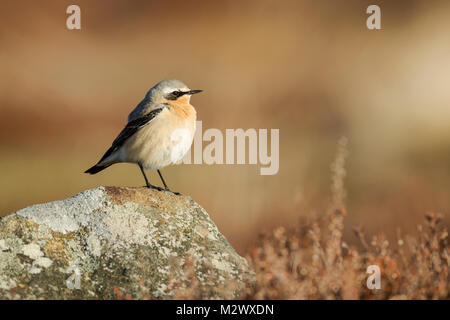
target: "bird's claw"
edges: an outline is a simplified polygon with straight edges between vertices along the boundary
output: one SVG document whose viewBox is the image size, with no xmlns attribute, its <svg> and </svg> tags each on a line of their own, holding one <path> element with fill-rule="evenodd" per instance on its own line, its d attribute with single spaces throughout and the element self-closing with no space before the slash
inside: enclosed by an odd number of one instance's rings
<svg viewBox="0 0 450 320">
<path fill-rule="evenodd" d="M 172 191 L 168 188 L 164 188 L 155 186 L 150 184 L 151 185 L 144 186 L 148 188 L 148 189 L 152 189 L 160 191 L 164 191 L 172 193 L 176 195 L 181 195 L 181 193 Z"/>
<path fill-rule="evenodd" d="M 149 189 L 154 189 L 160 191 L 164 190 L 160 187 L 155 186 L 150 184 L 151 185 L 147 185 L 145 186 Z"/>
<path fill-rule="evenodd" d="M 176 195 L 182 195 L 178 192 L 175 192 L 170 190 L 169 188 L 166 188 L 162 190 L 172 193 Z"/>
</svg>

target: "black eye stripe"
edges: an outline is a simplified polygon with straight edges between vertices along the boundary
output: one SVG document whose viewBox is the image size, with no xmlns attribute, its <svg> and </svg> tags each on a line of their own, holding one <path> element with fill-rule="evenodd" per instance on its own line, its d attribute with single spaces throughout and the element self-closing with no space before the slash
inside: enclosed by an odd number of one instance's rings
<svg viewBox="0 0 450 320">
<path fill-rule="evenodd" d="M 183 95 L 188 93 L 189 92 L 184 92 L 177 90 L 175 91 L 174 91 L 168 94 L 166 97 L 168 100 L 175 100 L 181 96 L 183 96 Z"/>
</svg>

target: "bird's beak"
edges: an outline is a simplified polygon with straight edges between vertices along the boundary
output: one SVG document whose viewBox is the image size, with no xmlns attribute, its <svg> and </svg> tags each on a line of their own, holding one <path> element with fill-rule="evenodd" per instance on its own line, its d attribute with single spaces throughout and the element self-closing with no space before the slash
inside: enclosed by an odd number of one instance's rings
<svg viewBox="0 0 450 320">
<path fill-rule="evenodd" d="M 187 93 L 190 95 L 196 94 L 201 92 L 204 90 L 191 90 Z"/>
</svg>

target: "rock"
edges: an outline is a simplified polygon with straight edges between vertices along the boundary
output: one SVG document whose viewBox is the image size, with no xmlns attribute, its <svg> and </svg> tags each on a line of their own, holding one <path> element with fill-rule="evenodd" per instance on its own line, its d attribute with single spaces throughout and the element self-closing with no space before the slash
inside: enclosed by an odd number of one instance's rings
<svg viewBox="0 0 450 320">
<path fill-rule="evenodd" d="M 0 298 L 5 299 L 167 299 L 178 298 L 193 299 L 238 298 L 245 294 L 253 282 L 254 276 L 245 259 L 239 256 L 211 220 L 206 211 L 189 197 L 143 188 L 99 187 L 81 193 L 69 199 L 31 206 L 0 218 Z"/>
</svg>

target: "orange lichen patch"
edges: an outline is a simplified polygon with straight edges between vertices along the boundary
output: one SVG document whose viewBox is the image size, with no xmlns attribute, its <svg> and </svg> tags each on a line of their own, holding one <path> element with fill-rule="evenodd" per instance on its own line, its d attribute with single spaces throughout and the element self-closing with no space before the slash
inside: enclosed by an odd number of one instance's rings
<svg viewBox="0 0 450 320">
<path fill-rule="evenodd" d="M 118 300 L 132 300 L 132 298 L 130 294 L 124 294 L 119 286 L 114 286 L 113 290 L 115 295 Z"/>
<path fill-rule="evenodd" d="M 122 300 L 123 298 L 123 294 L 119 288 L 118 286 L 114 286 L 113 290 L 115 295 L 117 299 Z"/>
<path fill-rule="evenodd" d="M 26 230 L 30 232 L 36 232 L 39 228 L 39 224 L 35 223 L 35 222 L 28 219 L 27 219 L 22 222 L 21 221 L 20 228 L 22 230 Z M 16 229 L 17 231 L 17 228 Z"/>
<path fill-rule="evenodd" d="M 3 225 L 3 233 L 8 234 L 12 234 L 19 231 L 23 230 L 30 231 L 35 231 L 38 229 L 39 225 L 32 221 L 25 219 L 21 220 L 15 219 L 8 219 Z"/>
<path fill-rule="evenodd" d="M 42 246 L 42 251 L 44 252 L 45 256 L 50 258 L 52 259 L 65 260 L 69 258 L 69 255 L 66 249 L 66 243 L 61 241 L 58 239 L 54 239 L 47 241 L 45 245 Z"/>
<path fill-rule="evenodd" d="M 168 192 L 151 189 L 144 187 L 104 187 L 107 193 L 113 203 L 118 205 L 122 205 L 128 202 L 133 202 L 148 206 L 155 206 L 162 209 L 169 203 L 178 202 L 185 204 L 188 201 L 186 197 L 178 195 Z"/>
</svg>

